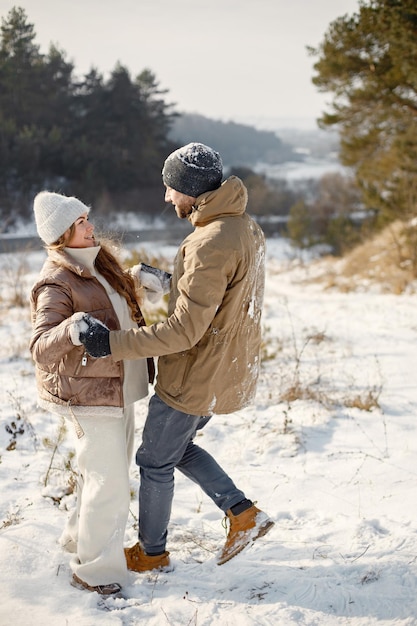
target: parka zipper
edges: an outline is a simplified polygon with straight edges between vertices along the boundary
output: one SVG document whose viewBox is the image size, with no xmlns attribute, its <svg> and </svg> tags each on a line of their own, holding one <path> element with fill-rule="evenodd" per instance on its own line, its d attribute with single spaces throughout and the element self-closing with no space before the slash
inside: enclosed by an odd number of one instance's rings
<svg viewBox="0 0 417 626">
<path fill-rule="evenodd" d="M 87 364 L 88 355 L 87 351 L 85 351 L 82 357 L 80 362 L 75 371 L 75 375 L 78 375 L 81 367 L 85 367 Z"/>
</svg>

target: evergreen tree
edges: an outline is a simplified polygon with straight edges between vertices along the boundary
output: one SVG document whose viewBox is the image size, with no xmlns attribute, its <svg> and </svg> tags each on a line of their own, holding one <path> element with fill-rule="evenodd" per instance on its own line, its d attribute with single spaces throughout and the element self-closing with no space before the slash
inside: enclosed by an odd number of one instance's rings
<svg viewBox="0 0 417 626">
<path fill-rule="evenodd" d="M 89 195 L 96 193 L 121 193 L 131 190 L 154 185 L 161 185 L 160 169 L 170 147 L 166 138 L 169 118 L 166 112 L 168 105 L 158 98 L 157 84 L 152 74 L 148 73 L 132 82 L 129 70 L 118 63 L 106 83 L 103 78 L 94 68 L 78 86 L 75 98 L 75 116 L 67 169 L 73 178 L 80 181 L 81 190 Z"/>
<path fill-rule="evenodd" d="M 104 191 L 118 191 L 138 186 L 140 182 L 138 174 L 140 160 L 140 131 L 147 114 L 143 104 L 126 68 L 118 63 L 107 82 L 94 70 L 86 77 L 86 81 L 79 86 L 72 141 L 74 154 L 76 158 L 77 168 L 68 163 L 68 168 L 76 178 L 93 189 L 85 189 L 90 193 Z"/>
<path fill-rule="evenodd" d="M 320 46 L 316 49 L 310 48 L 311 55 L 318 56 L 313 81 L 321 91 L 333 93 L 332 111 L 324 114 L 319 121 L 322 126 L 338 125 L 341 135 L 341 159 L 344 164 L 353 167 L 367 207 L 379 210 L 379 223 L 401 216 L 415 215 L 417 211 L 417 79 L 417 5 L 415 0 L 372 0 L 361 2 L 358 14 L 341 17 L 331 24 Z"/>
<path fill-rule="evenodd" d="M 34 26 L 28 22 L 23 8 L 13 8 L 2 22 L 0 44 L 0 194 L 3 213 L 12 212 L 26 216 L 29 211 L 30 197 L 46 181 L 51 181 L 62 174 L 63 147 L 66 139 L 66 129 L 69 123 L 72 65 L 67 63 L 62 52 L 52 46 L 48 55 L 41 55 L 35 42 Z"/>
<path fill-rule="evenodd" d="M 13 8 L 2 22 L 0 33 L 0 213 L 3 223 L 0 228 L 4 229 L 9 216 L 16 216 L 19 212 L 26 217 L 32 216 L 31 205 L 34 196 L 42 187 L 80 196 L 86 201 L 95 203 L 97 209 L 104 208 L 100 198 L 114 196 L 106 208 L 120 207 L 121 194 L 132 196 L 131 206 L 143 209 L 143 205 L 150 205 L 149 198 L 163 197 L 160 172 L 164 159 L 174 147 L 167 138 L 171 117 L 171 105 L 165 103 L 163 97 L 166 92 L 160 89 L 155 77 L 149 70 L 144 70 L 133 82 L 125 66 L 118 63 L 106 82 L 94 67 L 80 82 L 73 81 L 73 66 L 66 61 L 64 52 L 52 45 L 46 55 L 41 54 L 35 42 L 35 31 L 23 8 Z M 142 204 L 137 199 L 145 195 Z"/>
<path fill-rule="evenodd" d="M 142 174 L 145 180 L 157 182 L 160 178 L 161 165 L 170 152 L 176 148 L 176 145 L 168 140 L 169 132 L 173 121 L 178 115 L 172 110 L 174 105 L 165 101 L 164 97 L 169 91 L 161 89 L 155 75 L 148 69 L 144 69 L 136 78 L 135 84 L 146 107 L 147 115 L 146 123 L 141 130 L 141 139 L 143 146 L 143 151 L 146 156 L 143 161 L 143 170 Z"/>
<path fill-rule="evenodd" d="M 37 156 L 34 146 L 38 134 L 33 113 L 34 108 L 31 95 L 40 76 L 41 56 L 37 47 L 34 43 L 35 35 L 33 25 L 27 23 L 25 14 L 23 9 L 13 8 L 10 12 L 7 20 L 2 19 L 0 49 L 0 174 L 3 191 L 13 191 L 20 182 L 19 172 L 21 164 L 26 169 L 28 180 L 34 167 Z"/>
</svg>

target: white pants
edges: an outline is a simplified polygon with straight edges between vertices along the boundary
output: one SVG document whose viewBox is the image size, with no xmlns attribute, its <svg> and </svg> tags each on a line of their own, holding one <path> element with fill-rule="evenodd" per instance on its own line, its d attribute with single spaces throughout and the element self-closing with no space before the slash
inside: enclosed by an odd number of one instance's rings
<svg viewBox="0 0 417 626">
<path fill-rule="evenodd" d="M 70 551 L 75 552 L 71 565 L 72 570 L 80 579 L 93 586 L 112 583 L 127 584 L 128 574 L 123 547 L 125 529 L 129 512 L 130 496 L 129 471 L 133 453 L 135 424 L 134 419 L 134 404 L 125 409 L 123 418 L 99 417 L 84 417 L 78 419 L 85 435 L 75 441 L 75 447 L 79 476 L 77 488 L 77 508 L 71 516 L 59 542 Z"/>
</svg>

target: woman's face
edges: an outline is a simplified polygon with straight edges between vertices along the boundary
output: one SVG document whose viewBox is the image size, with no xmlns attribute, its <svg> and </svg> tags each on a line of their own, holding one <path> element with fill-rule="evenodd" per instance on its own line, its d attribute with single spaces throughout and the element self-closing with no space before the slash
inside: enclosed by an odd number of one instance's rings
<svg viewBox="0 0 417 626">
<path fill-rule="evenodd" d="M 88 221 L 88 214 L 84 213 L 74 222 L 74 231 L 66 245 L 70 248 L 79 248 L 92 247 L 96 245 L 94 234 L 94 225 Z M 70 229 L 69 228 L 64 235 L 65 237 L 70 235 Z"/>
</svg>

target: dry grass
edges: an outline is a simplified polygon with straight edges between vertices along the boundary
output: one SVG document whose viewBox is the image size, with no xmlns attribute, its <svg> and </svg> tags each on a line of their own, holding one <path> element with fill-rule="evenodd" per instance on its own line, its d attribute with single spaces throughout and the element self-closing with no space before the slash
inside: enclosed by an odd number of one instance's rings
<svg viewBox="0 0 417 626">
<path fill-rule="evenodd" d="M 27 277 L 29 269 L 24 255 L 17 257 L 10 257 L 2 266 L 2 288 L 0 292 L 0 304 L 8 307 L 18 307 L 23 308 L 28 307 L 28 290 Z"/>
<path fill-rule="evenodd" d="M 398 221 L 391 224 L 372 238 L 357 247 L 340 260 L 330 256 L 316 263 L 315 280 L 321 282 L 328 288 L 335 288 L 345 292 L 355 291 L 374 286 L 381 292 L 399 294 L 409 291 L 413 293 L 417 291 L 417 262 L 416 258 L 417 226 Z"/>
<path fill-rule="evenodd" d="M 316 384 L 309 383 L 305 383 L 299 380 L 297 380 L 294 384 L 284 389 L 280 395 L 280 401 L 284 402 L 290 405 L 298 400 L 307 400 L 321 405 L 326 408 L 331 409 L 337 406 L 337 402 L 332 398 L 328 390 L 325 389 Z"/>
<path fill-rule="evenodd" d="M 280 395 L 280 401 L 284 402 L 290 405 L 298 400 L 305 400 L 314 402 L 321 405 L 329 410 L 339 407 L 354 408 L 358 409 L 362 411 L 371 412 L 375 409 L 380 408 L 379 399 L 381 389 L 374 388 L 365 390 L 363 393 L 353 393 L 342 398 L 334 389 L 321 387 L 322 386 L 306 383 L 299 381 L 283 390 Z"/>
<path fill-rule="evenodd" d="M 123 262 L 126 267 L 131 267 L 137 264 L 142 262 L 147 264 L 172 273 L 172 262 L 159 253 L 154 254 L 148 252 L 141 248 L 134 251 L 133 249 Z"/>
<path fill-rule="evenodd" d="M 350 397 L 346 397 L 343 401 L 343 405 L 348 408 L 356 408 L 360 410 L 371 412 L 374 408 L 380 408 L 379 400 L 381 389 L 379 388 L 374 388 L 366 391 L 362 394 L 358 394 L 354 396 Z"/>
</svg>

